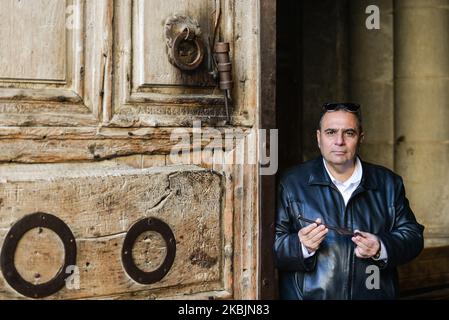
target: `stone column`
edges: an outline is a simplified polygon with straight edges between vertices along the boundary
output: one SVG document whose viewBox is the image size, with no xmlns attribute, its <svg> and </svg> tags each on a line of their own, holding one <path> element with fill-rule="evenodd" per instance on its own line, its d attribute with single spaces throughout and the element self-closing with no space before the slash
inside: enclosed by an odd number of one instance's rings
<svg viewBox="0 0 449 320">
<path fill-rule="evenodd" d="M 365 133 L 365 139 L 361 146 L 361 155 L 362 159 L 392 168 L 394 163 L 394 105 L 393 66 L 393 0 L 359 0 L 350 2 L 350 13 L 349 80 L 349 92 L 350 100 L 361 103 L 362 107 L 363 124 Z M 366 20 L 370 18 L 371 13 L 366 13 L 366 8 L 371 5 L 379 7 L 380 21 L 379 29 L 367 29 Z"/>
<path fill-rule="evenodd" d="M 395 66 L 395 137 L 396 141 L 395 156 L 395 169 L 404 178 L 407 194 L 418 220 L 426 226 L 426 246 L 448 245 L 449 239 L 449 124 L 449 0 L 398 0 L 394 2 L 395 22 L 394 28 Z"/>
</svg>

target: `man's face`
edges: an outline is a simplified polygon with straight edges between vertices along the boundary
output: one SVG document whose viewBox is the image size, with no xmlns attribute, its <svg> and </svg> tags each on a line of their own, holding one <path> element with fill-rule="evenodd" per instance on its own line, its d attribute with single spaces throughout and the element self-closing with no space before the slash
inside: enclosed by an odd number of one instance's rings
<svg viewBox="0 0 449 320">
<path fill-rule="evenodd" d="M 355 114 L 343 110 L 339 110 L 325 113 L 322 119 L 320 130 L 317 130 L 317 141 L 322 155 L 326 161 L 332 165 L 350 165 L 356 156 L 359 144 L 363 138 L 363 133 L 359 132 L 358 122 Z"/>
</svg>

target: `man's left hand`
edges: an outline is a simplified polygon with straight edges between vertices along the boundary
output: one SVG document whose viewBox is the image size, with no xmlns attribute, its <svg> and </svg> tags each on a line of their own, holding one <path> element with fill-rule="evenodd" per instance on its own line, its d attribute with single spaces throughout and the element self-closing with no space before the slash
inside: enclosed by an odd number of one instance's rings
<svg viewBox="0 0 449 320">
<path fill-rule="evenodd" d="M 355 229 L 356 236 L 352 237 L 352 241 L 358 246 L 355 249 L 355 253 L 357 257 L 362 258 L 371 258 L 375 256 L 379 252 L 380 248 L 380 242 L 377 236 L 373 234 L 356 230 Z"/>
</svg>

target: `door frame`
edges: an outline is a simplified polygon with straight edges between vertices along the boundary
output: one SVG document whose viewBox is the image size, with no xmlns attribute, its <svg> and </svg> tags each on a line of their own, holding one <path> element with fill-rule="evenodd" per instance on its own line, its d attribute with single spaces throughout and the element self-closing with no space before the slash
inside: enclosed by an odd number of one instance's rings
<svg viewBox="0 0 449 320">
<path fill-rule="evenodd" d="M 260 3 L 260 69 L 260 107 L 259 124 L 261 129 L 276 129 L 276 0 L 261 0 Z M 274 227 L 276 192 L 276 175 L 262 175 L 259 181 L 259 197 L 260 215 L 259 220 L 260 226 L 259 247 L 258 276 L 258 292 L 257 294 L 259 299 L 274 299 L 278 297 L 277 282 L 275 274 L 274 257 L 272 248 L 274 239 Z M 270 150 L 269 139 L 267 139 L 267 150 Z"/>
</svg>

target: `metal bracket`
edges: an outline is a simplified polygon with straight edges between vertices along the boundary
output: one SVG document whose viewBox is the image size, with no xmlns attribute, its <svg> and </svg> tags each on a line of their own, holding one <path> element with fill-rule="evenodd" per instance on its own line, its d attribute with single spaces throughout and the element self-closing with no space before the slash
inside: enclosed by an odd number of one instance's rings
<svg viewBox="0 0 449 320">
<path fill-rule="evenodd" d="M 137 282 L 143 284 L 151 284 L 160 281 L 168 272 L 173 264 L 176 253 L 176 241 L 173 233 L 169 226 L 163 221 L 153 217 L 141 219 L 132 226 L 127 233 L 122 248 L 122 262 L 125 270 L 130 277 Z M 154 231 L 162 235 L 167 247 L 167 251 L 165 259 L 158 269 L 150 272 L 145 272 L 137 267 L 132 256 L 132 250 L 135 242 L 139 235 L 147 231 Z"/>
<path fill-rule="evenodd" d="M 1 269 L 4 277 L 10 286 L 22 295 L 33 298 L 43 298 L 58 292 L 65 284 L 65 280 L 68 276 L 65 271 L 69 265 L 76 265 L 76 257 L 77 251 L 75 239 L 70 229 L 62 220 L 55 216 L 50 214 L 37 212 L 26 216 L 15 223 L 9 231 L 4 241 L 1 253 L 0 260 Z M 25 233 L 32 229 L 41 227 L 47 228 L 55 232 L 60 238 L 64 246 L 65 253 L 64 264 L 55 277 L 46 283 L 35 285 L 23 279 L 16 269 L 14 261 L 16 249 L 19 242 Z"/>
</svg>

